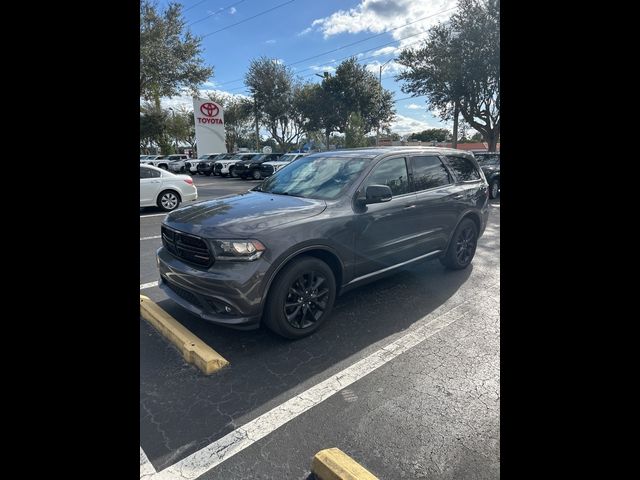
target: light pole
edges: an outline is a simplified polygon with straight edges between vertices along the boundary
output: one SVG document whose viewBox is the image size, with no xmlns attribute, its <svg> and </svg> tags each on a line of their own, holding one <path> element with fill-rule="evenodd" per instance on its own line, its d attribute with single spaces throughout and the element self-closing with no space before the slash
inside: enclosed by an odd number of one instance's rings
<svg viewBox="0 0 640 480">
<path fill-rule="evenodd" d="M 386 62 L 379 67 L 379 84 L 380 98 L 382 98 L 382 88 L 381 81 L 382 71 L 385 66 L 394 59 L 392 58 Z M 376 146 L 379 146 L 379 132 L 380 130 L 379 121 L 378 124 L 376 135 Z"/>
<path fill-rule="evenodd" d="M 171 107 L 168 109 L 172 111 L 172 115 L 174 126 L 173 124 L 174 132 L 176 135 L 174 138 L 176 154 L 179 153 L 178 150 L 178 144 L 176 128 L 175 121 L 175 110 Z"/>
</svg>

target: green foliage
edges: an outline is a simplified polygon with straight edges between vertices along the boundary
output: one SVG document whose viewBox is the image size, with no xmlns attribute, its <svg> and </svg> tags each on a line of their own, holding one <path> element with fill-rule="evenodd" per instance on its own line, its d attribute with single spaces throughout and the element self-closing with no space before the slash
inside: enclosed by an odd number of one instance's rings
<svg viewBox="0 0 640 480">
<path fill-rule="evenodd" d="M 408 139 L 410 140 L 428 142 L 433 141 L 442 142 L 446 141 L 450 134 L 449 130 L 445 129 L 428 129 L 421 132 L 411 134 Z"/>
<path fill-rule="evenodd" d="M 276 60 L 262 57 L 252 61 L 245 77 L 245 83 L 252 95 L 255 102 L 260 122 L 279 145 L 280 149 L 284 150 L 290 142 L 296 142 L 302 133 L 300 123 L 297 119 L 296 105 L 294 100 L 299 87 L 290 69 Z"/>
<path fill-rule="evenodd" d="M 345 144 L 347 148 L 354 148 L 367 146 L 364 129 L 364 123 L 361 115 L 357 112 L 353 112 L 349 117 L 348 123 L 345 129 Z"/>
<path fill-rule="evenodd" d="M 483 135 L 489 144 L 489 150 L 494 152 L 499 135 L 500 123 L 500 0 L 459 0 L 458 9 L 447 24 L 439 24 L 429 29 L 429 35 L 422 48 L 402 51 L 397 61 L 408 68 L 395 78 L 406 81 L 402 91 L 416 95 L 426 95 L 432 109 L 436 109 L 444 120 L 451 120 L 456 104 L 466 123 Z"/>
<path fill-rule="evenodd" d="M 158 11 L 157 4 L 149 0 L 141 0 L 140 11 L 140 96 L 146 100 L 154 100 L 158 108 L 160 97 L 171 97 L 179 94 L 183 87 L 195 92 L 200 84 L 209 79 L 213 73 L 213 69 L 205 66 L 201 57 L 201 39 L 191 34 L 182 16 L 182 4 L 170 2 L 164 11 Z"/>
<path fill-rule="evenodd" d="M 248 141 L 248 137 L 252 132 L 254 125 L 254 121 L 253 102 L 249 99 L 214 93 L 209 93 L 208 98 L 223 107 L 224 112 L 225 134 L 226 132 L 225 144 L 228 152 L 232 152 L 241 147 L 251 148 L 255 148 L 255 132 L 253 132 L 253 145 L 245 145 Z"/>
</svg>

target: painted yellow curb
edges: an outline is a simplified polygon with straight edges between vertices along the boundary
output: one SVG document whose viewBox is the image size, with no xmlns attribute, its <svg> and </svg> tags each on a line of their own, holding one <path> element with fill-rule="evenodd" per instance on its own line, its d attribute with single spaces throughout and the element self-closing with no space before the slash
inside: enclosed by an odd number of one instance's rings
<svg viewBox="0 0 640 480">
<path fill-rule="evenodd" d="M 217 371 L 229 364 L 229 362 L 166 312 L 154 302 L 144 295 L 140 295 L 140 313 L 142 317 L 154 326 L 157 330 L 180 350 L 185 360 L 194 365 L 204 373 L 208 375 Z"/>
<path fill-rule="evenodd" d="M 331 448 L 322 450 L 315 455 L 312 462 L 311 470 L 318 480 L 377 480 L 379 479 L 338 448 Z"/>
</svg>

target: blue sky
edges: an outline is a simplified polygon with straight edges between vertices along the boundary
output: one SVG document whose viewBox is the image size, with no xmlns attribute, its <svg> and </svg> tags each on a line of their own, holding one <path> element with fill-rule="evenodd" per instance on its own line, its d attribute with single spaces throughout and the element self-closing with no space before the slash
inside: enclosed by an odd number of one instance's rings
<svg viewBox="0 0 640 480">
<path fill-rule="evenodd" d="M 306 81 L 315 83 L 322 80 L 313 73 L 333 70 L 345 56 L 356 55 L 377 77 L 380 65 L 397 56 L 402 47 L 416 48 L 425 37 L 424 30 L 439 21 L 445 21 L 454 11 L 456 0 L 296 0 L 236 26 L 232 25 L 291 0 L 183 0 L 184 15 L 193 34 L 205 36 L 202 43 L 205 62 L 214 67 L 214 76 L 202 87 L 203 91 L 215 90 L 235 94 L 247 94 L 242 81 L 251 59 L 262 56 L 277 59 L 288 65 Z M 427 109 L 424 97 L 396 102 L 397 119 L 392 123 L 392 130 L 402 135 L 430 128 L 451 128 Z M 383 87 L 393 91 L 396 99 L 408 97 L 400 90 L 401 84 L 392 78 L 402 67 L 391 60 L 384 68 L 382 74 Z M 191 108 L 191 99 L 185 96 L 162 100 L 166 106 L 184 105 Z M 340 50 L 308 60 L 302 60 L 336 49 Z M 160 0 L 159 5 L 167 5 L 166 0 Z M 340 48 L 355 42 L 360 42 L 356 45 Z"/>
</svg>

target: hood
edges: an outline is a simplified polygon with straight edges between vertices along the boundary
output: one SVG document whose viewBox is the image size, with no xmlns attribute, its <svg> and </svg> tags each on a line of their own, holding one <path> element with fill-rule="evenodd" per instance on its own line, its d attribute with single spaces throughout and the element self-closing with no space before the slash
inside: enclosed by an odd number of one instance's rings
<svg viewBox="0 0 640 480">
<path fill-rule="evenodd" d="M 242 238 L 249 238 L 260 235 L 260 231 L 320 214 L 326 207 L 326 203 L 322 200 L 318 200 L 282 195 L 274 195 L 266 193 L 250 191 L 246 193 L 224 197 L 183 207 L 169 214 L 163 223 L 178 230 L 207 238 L 231 238 L 235 236 Z"/>
</svg>

